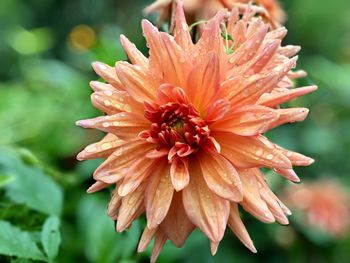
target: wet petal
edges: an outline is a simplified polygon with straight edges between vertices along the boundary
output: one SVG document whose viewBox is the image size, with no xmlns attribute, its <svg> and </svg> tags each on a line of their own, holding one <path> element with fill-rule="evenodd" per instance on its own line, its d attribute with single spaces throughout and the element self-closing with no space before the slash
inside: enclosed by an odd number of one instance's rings
<svg viewBox="0 0 350 263">
<path fill-rule="evenodd" d="M 123 61 L 121 61 L 116 63 L 116 71 L 125 89 L 130 95 L 133 98 L 137 101 L 141 103 L 145 101 L 151 101 L 155 100 L 156 96 L 157 88 L 157 84 L 152 81 L 152 77 L 140 67 L 133 65 Z"/>
<path fill-rule="evenodd" d="M 189 32 L 188 24 L 187 24 L 183 8 L 183 4 L 180 0 L 179 2 L 178 0 L 176 9 L 175 20 L 174 33 L 175 39 L 178 44 L 182 49 L 187 51 L 191 49 L 193 45 L 190 33 Z"/>
<path fill-rule="evenodd" d="M 231 203 L 230 214 L 228 221 L 228 225 L 233 232 L 242 243 L 249 249 L 254 253 L 258 252 L 254 246 L 253 242 L 250 237 L 240 217 L 240 216 L 237 203 Z"/>
<path fill-rule="evenodd" d="M 153 237 L 158 229 L 159 228 L 156 228 L 150 229 L 146 226 L 140 239 L 137 250 L 138 253 L 144 252 L 147 248 Z"/>
<path fill-rule="evenodd" d="M 211 51 L 200 64 L 194 67 L 192 71 L 189 76 L 188 83 L 188 87 L 191 87 L 188 91 L 188 95 L 190 100 L 196 107 L 199 112 L 203 111 L 206 107 L 217 91 L 219 87 L 220 74 L 219 69 L 219 62 L 217 54 Z"/>
<path fill-rule="evenodd" d="M 276 93 L 269 93 L 263 94 L 263 96 L 259 99 L 258 104 L 263 105 L 269 107 L 274 107 L 298 97 L 305 95 L 314 91 L 317 89 L 317 86 L 306 86 L 308 87 L 303 87 L 285 91 L 286 92 Z"/>
<path fill-rule="evenodd" d="M 142 115 L 144 111 L 143 105 L 137 102 L 131 98 L 129 94 L 125 91 L 119 91 L 117 90 L 109 91 L 101 91 L 95 92 L 91 95 L 91 99 L 94 106 L 98 109 L 108 114 L 108 115 L 112 115 L 116 113 L 125 111 L 126 112 L 133 112 Z"/>
<path fill-rule="evenodd" d="M 198 158 L 202 172 L 204 178 L 206 182 L 208 187 L 215 193 L 219 196 L 234 202 L 239 202 L 243 199 L 242 189 L 242 185 L 240 179 L 236 170 L 231 163 L 219 154 L 214 155 L 208 154 L 201 154 Z"/>
<path fill-rule="evenodd" d="M 275 221 L 275 219 L 273 215 L 268 208 L 268 207 L 264 200 L 261 198 L 259 188 L 258 182 L 255 175 L 259 169 L 253 168 L 251 169 L 239 170 L 239 174 L 242 182 L 244 191 L 243 190 L 244 196 L 243 201 L 240 203 L 244 209 L 255 217 L 263 222 L 267 223 L 271 223 Z"/>
<path fill-rule="evenodd" d="M 153 160 L 146 157 L 142 157 L 137 161 L 126 171 L 126 175 L 123 180 L 122 184 L 119 186 L 118 190 L 118 194 L 122 196 L 125 196 L 132 192 L 136 190 L 143 181 L 145 179 L 154 171 L 156 161 Z"/>
<path fill-rule="evenodd" d="M 92 65 L 93 68 L 96 73 L 102 78 L 110 84 L 115 88 L 120 90 L 124 90 L 124 87 L 118 77 L 116 73 L 116 71 L 114 67 L 110 67 L 110 66 L 104 63 L 100 62 L 93 62 Z"/>
<path fill-rule="evenodd" d="M 212 135 L 220 144 L 222 148 L 221 154 L 233 163 L 237 161 L 239 162 L 255 164 L 259 166 L 262 166 L 278 168 L 289 169 L 292 167 L 291 163 L 288 158 L 277 149 L 272 146 L 268 146 L 259 139 L 260 137 L 248 137 L 240 136 L 229 133 L 216 133 Z"/>
<path fill-rule="evenodd" d="M 279 118 L 278 111 L 270 108 L 256 105 L 251 105 L 245 106 L 232 110 L 227 116 L 209 126 L 212 131 L 230 132 L 242 136 L 252 136 L 266 132 L 269 128 L 271 124 Z"/>
<path fill-rule="evenodd" d="M 142 131 L 148 129 L 150 125 L 149 121 L 142 116 L 134 113 L 123 112 L 112 115 L 94 118 L 95 119 L 90 119 L 78 121 L 76 124 L 84 128 L 91 128 L 98 129 L 105 132 L 112 133 L 124 140 L 134 140 L 138 138 L 138 134 Z"/>
<path fill-rule="evenodd" d="M 212 192 L 207 186 L 205 182 L 200 168 L 198 163 L 192 162 L 190 168 L 190 177 L 191 179 L 189 185 L 183 191 L 183 202 L 186 213 L 190 220 L 205 233 L 212 242 L 217 243 L 223 238 L 229 214 L 229 201 L 223 199 Z"/>
<path fill-rule="evenodd" d="M 135 44 L 131 43 L 128 38 L 123 35 L 120 36 L 120 41 L 128 57 L 132 63 L 141 67 L 145 70 L 149 69 L 148 68 L 148 59 L 136 48 Z"/>
<path fill-rule="evenodd" d="M 182 247 L 185 242 L 187 238 L 192 232 L 195 228 L 192 222 L 188 218 L 184 209 L 182 198 L 182 193 L 178 193 L 174 192 L 173 198 L 171 206 L 166 217 L 160 226 L 167 236 L 172 243 L 178 247 Z"/>
<path fill-rule="evenodd" d="M 158 226 L 163 220 L 167 214 L 171 203 L 174 190 L 171 183 L 170 176 L 169 166 L 165 160 L 161 163 L 157 164 L 157 168 L 152 174 L 148 181 L 147 186 L 145 193 L 145 202 L 147 221 L 147 226 L 150 228 L 154 228 Z"/>
<path fill-rule="evenodd" d="M 79 161 L 100 158 L 107 158 L 116 148 L 117 147 L 125 143 L 125 142 L 121 140 L 113 134 L 109 133 L 99 142 L 92 144 L 88 146 L 76 156 Z"/>
<path fill-rule="evenodd" d="M 154 245 L 153 248 L 150 261 L 151 263 L 155 263 L 165 243 L 167 239 L 167 238 L 163 231 L 159 229 L 158 230 L 157 232 L 156 232 Z"/>
<path fill-rule="evenodd" d="M 189 175 L 188 166 L 188 162 L 187 158 L 175 158 L 172 162 L 170 172 L 172 185 L 176 191 L 180 191 L 184 189 L 188 184 L 190 179 Z"/>
<path fill-rule="evenodd" d="M 128 194 L 127 196 L 123 197 L 121 206 L 119 211 L 119 215 L 117 220 L 116 229 L 119 233 L 123 231 L 130 226 L 133 221 L 141 215 L 144 211 L 144 193 L 145 185 L 143 184 L 137 188 L 137 190 L 132 193 Z"/>
<path fill-rule="evenodd" d="M 143 141 L 137 141 L 127 142 L 125 141 L 119 145 L 115 148 L 113 153 L 109 156 L 107 160 L 100 165 L 97 169 L 94 174 L 94 179 L 102 181 L 108 183 L 115 183 L 125 177 L 127 171 L 130 167 L 133 164 L 142 157 L 144 156 L 145 151 L 150 150 L 153 146 Z"/>
</svg>

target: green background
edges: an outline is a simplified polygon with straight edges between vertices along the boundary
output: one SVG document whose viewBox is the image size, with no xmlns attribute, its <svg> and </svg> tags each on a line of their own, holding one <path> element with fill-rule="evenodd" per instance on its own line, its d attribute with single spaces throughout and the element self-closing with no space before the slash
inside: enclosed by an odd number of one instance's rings
<svg viewBox="0 0 350 263">
<path fill-rule="evenodd" d="M 80 129 L 73 124 L 77 120 L 97 116 L 101 114 L 91 106 L 89 96 L 91 91 L 87 82 L 97 79 L 90 66 L 92 61 L 102 61 L 112 65 L 118 60 L 126 59 L 119 42 L 119 34 L 123 33 L 136 44 L 143 52 L 147 52 L 140 28 L 142 10 L 150 1 L 135 0 L 131 1 L 117 0 L 0 0 L 0 233 L 0 262 L 30 262 L 34 260 L 53 262 L 147 262 L 151 250 L 137 256 L 135 248 L 145 221 L 141 218 L 127 233 L 114 233 L 114 223 L 106 215 L 106 207 L 110 194 L 108 190 L 90 196 L 84 192 L 93 181 L 89 178 L 100 161 L 77 162 L 74 157 L 84 146 L 101 138 L 101 133 Z M 312 110 L 306 122 L 280 127 L 269 133 L 268 137 L 283 146 L 316 158 L 316 163 L 308 168 L 296 169 L 302 181 L 315 181 L 321 178 L 337 179 L 347 190 L 350 185 L 349 173 L 350 121 L 350 4 L 348 0 L 321 1 L 317 0 L 292 0 L 283 3 L 289 17 L 287 25 L 289 33 L 284 43 L 302 45 L 298 67 L 306 70 L 310 76 L 300 81 L 300 85 L 318 84 L 319 88 L 317 92 L 291 102 L 290 106 L 305 106 Z M 296 212 L 291 218 L 291 225 L 285 226 L 264 224 L 244 213 L 244 220 L 259 252 L 252 255 L 228 230 L 215 258 L 210 256 L 209 243 L 199 231 L 194 232 L 182 249 L 177 249 L 167 242 L 158 262 L 340 262 L 350 262 L 350 236 L 345 233 L 344 237 L 334 238 L 318 230 L 306 226 Z M 275 175 L 267 175 L 275 191 L 281 195 L 286 187 L 294 187 Z M 78 25 L 87 25 L 87 38 L 82 45 L 73 41 Z"/>
</svg>

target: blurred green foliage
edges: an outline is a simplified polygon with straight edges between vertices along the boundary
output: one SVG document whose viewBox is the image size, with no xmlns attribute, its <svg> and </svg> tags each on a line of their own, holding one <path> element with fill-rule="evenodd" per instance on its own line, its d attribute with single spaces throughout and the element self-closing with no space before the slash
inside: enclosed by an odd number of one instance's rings
<svg viewBox="0 0 350 263">
<path fill-rule="evenodd" d="M 97 78 L 89 66 L 92 61 L 99 60 L 111 64 L 126 57 L 121 48 L 118 38 L 120 33 L 127 35 L 143 52 L 147 52 L 140 28 L 141 10 L 150 0 L 136 0 L 132 1 L 112 0 L 99 1 L 87 0 L 28 0 L 0 0 L 0 129 L 0 233 L 0 262 L 30 262 L 34 260 L 52 262 L 95 262 L 99 263 L 120 262 L 147 262 L 151 249 L 140 255 L 135 254 L 136 245 L 145 222 L 141 220 L 133 224 L 132 228 L 123 234 L 114 232 L 113 221 L 107 217 L 105 210 L 109 195 L 108 191 L 88 196 L 84 191 L 92 182 L 90 176 L 100 161 L 76 162 L 75 155 L 84 146 L 99 139 L 102 135 L 93 131 L 84 131 L 74 126 L 76 120 L 99 115 L 90 103 L 88 82 Z M 318 160 L 313 166 L 296 170 L 304 181 L 325 177 L 334 178 L 349 186 L 350 108 L 350 8 L 348 0 L 319 1 L 315 0 L 283 1 L 289 17 L 287 25 L 289 34 L 285 42 L 303 46 L 298 65 L 309 73 L 309 77 L 300 81 L 299 85 L 318 84 L 320 89 L 315 93 L 291 102 L 292 106 L 305 106 L 313 109 L 307 121 L 278 128 L 267 135 L 283 146 L 309 155 Z M 338 240 L 300 224 L 299 215 L 291 216 L 291 226 L 266 225 L 245 214 L 244 219 L 259 251 L 257 255 L 250 254 L 228 231 L 216 257 L 211 257 L 209 253 L 209 243 L 198 230 L 193 233 L 183 249 L 178 249 L 167 243 L 158 262 L 299 262 L 350 262 L 350 235 Z M 268 174 L 270 181 L 278 193 L 286 184 L 274 175 Z"/>
</svg>

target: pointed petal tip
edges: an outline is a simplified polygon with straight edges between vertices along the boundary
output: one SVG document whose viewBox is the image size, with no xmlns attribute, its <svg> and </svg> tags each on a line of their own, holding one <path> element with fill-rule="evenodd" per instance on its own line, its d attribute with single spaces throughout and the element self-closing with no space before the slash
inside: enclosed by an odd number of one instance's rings
<svg viewBox="0 0 350 263">
<path fill-rule="evenodd" d="M 108 69 L 107 65 L 104 63 L 97 61 L 93 62 L 91 63 L 93 64 L 91 64 L 93 68 L 96 72 L 98 72 Z"/>
<path fill-rule="evenodd" d="M 219 243 L 210 242 L 210 247 L 212 256 L 216 255 L 218 249 Z"/>
</svg>

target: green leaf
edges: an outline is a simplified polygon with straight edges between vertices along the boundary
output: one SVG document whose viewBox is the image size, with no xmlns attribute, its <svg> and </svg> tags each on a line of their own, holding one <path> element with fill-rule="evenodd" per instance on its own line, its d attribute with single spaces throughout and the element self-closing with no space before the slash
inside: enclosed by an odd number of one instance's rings
<svg viewBox="0 0 350 263">
<path fill-rule="evenodd" d="M 37 211 L 50 215 L 59 215 L 61 211 L 63 198 L 61 189 L 40 167 L 29 165 L 23 162 L 21 156 L 15 150 L 6 148 L 0 148 L 0 172 L 7 174 L 14 174 L 15 180 L 6 186 L 6 194 L 13 202 L 25 205 Z"/>
<path fill-rule="evenodd" d="M 14 176 L 4 175 L 0 175 L 0 188 L 9 184 L 14 181 L 15 177 Z"/>
<path fill-rule="evenodd" d="M 128 244 L 122 240 L 122 234 L 116 232 L 113 220 L 106 215 L 106 201 L 107 197 L 105 196 L 104 200 L 98 197 L 99 193 L 94 195 L 86 196 L 81 202 L 78 207 L 77 215 L 78 217 L 78 225 L 80 233 L 80 237 L 82 237 L 84 241 L 84 247 L 86 256 L 90 262 L 97 262 L 110 263 L 119 262 L 117 259 L 119 258 L 121 253 Z"/>
<path fill-rule="evenodd" d="M 0 221 L 0 254 L 10 256 L 14 256 L 22 258 L 27 258 L 37 260 L 41 260 L 46 261 L 46 258 L 41 252 L 35 243 L 32 239 L 30 233 L 22 231 L 18 228 L 5 221 Z"/>
<path fill-rule="evenodd" d="M 45 252 L 49 259 L 53 259 L 57 256 L 59 248 L 59 246 L 61 242 L 61 235 L 59 230 L 60 222 L 59 218 L 58 218 L 54 216 L 47 218 L 47 219 L 44 224 L 41 234 L 41 241 Z"/>
</svg>

